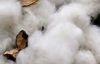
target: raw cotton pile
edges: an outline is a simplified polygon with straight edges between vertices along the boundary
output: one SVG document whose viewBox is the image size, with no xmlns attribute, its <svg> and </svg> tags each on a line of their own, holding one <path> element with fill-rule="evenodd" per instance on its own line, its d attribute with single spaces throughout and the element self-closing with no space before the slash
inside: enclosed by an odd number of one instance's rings
<svg viewBox="0 0 100 64">
<path fill-rule="evenodd" d="M 0 0 L 0 64 L 99 64 L 100 62 L 100 29 L 98 26 L 91 24 L 98 21 L 98 20 L 95 21 L 96 18 L 100 12 L 100 0 L 35 0 L 37 1 L 33 4 L 25 6 L 22 5 L 24 4 L 20 1 L 25 1 L 23 0 Z M 15 39 L 16 35 L 22 30 L 24 30 L 29 35 L 28 42 L 28 47 L 27 47 L 23 49 L 17 54 L 16 59 L 17 60 L 13 61 L 4 56 L 3 55 L 5 51 L 13 49 L 16 43 L 15 44 Z M 25 0 L 27 1 L 29 0 Z M 92 23 L 91 21 L 92 19 Z"/>
</svg>

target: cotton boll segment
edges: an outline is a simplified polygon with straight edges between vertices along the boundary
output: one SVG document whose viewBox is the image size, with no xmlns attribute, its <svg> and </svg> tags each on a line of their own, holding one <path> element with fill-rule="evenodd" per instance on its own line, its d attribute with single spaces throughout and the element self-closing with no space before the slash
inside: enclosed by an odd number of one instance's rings
<svg viewBox="0 0 100 64">
<path fill-rule="evenodd" d="M 21 16 L 21 8 L 19 3 L 17 2 L 13 2 L 9 1 L 9 2 L 2 1 L 1 3 L 0 1 L 0 17 L 1 15 L 0 20 L 0 28 L 8 28 L 10 26 L 14 25 L 14 23 L 17 23 Z"/>
<path fill-rule="evenodd" d="M 33 52 L 32 48 L 28 47 L 28 48 L 22 50 L 22 52 L 21 50 L 17 56 L 16 60 L 16 64 L 33 64 L 34 63 L 33 58 L 35 59 L 37 58 L 37 56 L 34 58 L 34 50 Z"/>
<path fill-rule="evenodd" d="M 73 21 L 76 25 L 82 29 L 84 29 L 84 30 L 89 26 L 90 22 L 90 18 L 87 13 L 87 11 L 83 5 L 75 3 L 76 4 L 73 3 L 71 4 L 67 6 L 67 5 L 62 7 L 60 10 L 60 15 L 62 15 L 64 19 L 65 17 L 67 21 L 68 19 Z"/>
<path fill-rule="evenodd" d="M 36 49 L 37 51 L 37 47 L 41 50 L 43 50 L 46 54 L 46 58 L 47 56 L 48 60 L 44 60 L 44 62 L 42 61 L 38 63 L 46 64 L 47 62 L 47 64 L 51 63 L 56 64 L 68 64 L 66 63 L 71 64 L 73 61 L 73 57 L 76 52 L 77 51 L 80 44 L 80 40 L 79 42 L 80 38 L 84 37 L 82 35 L 82 34 L 81 30 L 76 27 L 72 24 L 68 23 L 58 23 L 60 24 L 56 24 L 58 25 L 49 31 L 51 32 L 48 32 L 42 41 L 40 39 L 41 42 L 40 43 L 36 45 Z M 76 30 L 78 32 L 75 32 Z M 75 28 L 75 31 L 74 30 Z M 72 33 L 73 32 L 75 33 Z M 72 35 L 74 36 L 71 36 Z"/>
<path fill-rule="evenodd" d="M 96 60 L 92 52 L 88 50 L 81 50 L 76 54 L 75 63 L 76 64 L 97 64 Z"/>
<path fill-rule="evenodd" d="M 7 62 L 6 58 L 1 55 L 0 56 L 0 64 L 6 64 L 6 60 Z"/>
<path fill-rule="evenodd" d="M 38 41 L 42 38 L 40 37 L 44 37 L 43 36 L 41 31 L 34 31 L 36 32 L 32 32 L 34 33 L 30 36 L 28 42 L 29 40 L 28 45 L 28 47 L 20 51 L 18 55 L 17 56 L 16 60 L 17 64 L 32 64 L 34 59 L 36 58 L 37 56 L 35 58 L 33 57 L 34 55 L 34 50 L 33 52 L 34 46 L 37 42 Z M 28 59 L 28 58 L 30 58 L 29 62 Z"/>
<path fill-rule="evenodd" d="M 100 33 L 100 29 L 96 26 L 90 26 L 86 33 L 87 42 L 85 43 L 88 48 L 91 49 L 98 63 L 100 63 L 100 35 L 99 37 Z"/>
<path fill-rule="evenodd" d="M 18 0 L 0 0 L 0 2 L 4 1 L 2 2 L 6 1 L 4 2 L 9 1 L 7 2 L 11 1 L 14 2 Z"/>
<path fill-rule="evenodd" d="M 18 2 L 14 2 L 10 1 L 9 2 L 1 1 L 0 4 L 0 50 L 1 48 L 0 53 L 1 53 L 5 51 L 6 49 L 11 48 L 11 47 L 14 43 L 12 41 L 12 36 L 11 38 L 12 34 L 12 27 L 15 27 L 13 26 L 19 22 L 18 20 L 20 19 L 21 15 L 21 8 L 19 3 Z"/>
<path fill-rule="evenodd" d="M 4 51 L 8 49 L 12 48 L 12 47 L 14 43 L 13 43 L 11 38 L 9 37 L 5 37 L 5 38 L 1 40 L 0 38 L 0 40 L 1 44 L 0 42 L 0 55 L 3 54 Z"/>
<path fill-rule="evenodd" d="M 47 0 L 49 1 L 53 4 L 58 8 L 65 4 L 70 4 L 71 0 Z"/>
<path fill-rule="evenodd" d="M 28 42 L 28 46 L 30 47 L 34 47 L 34 44 L 37 44 L 35 43 L 43 37 L 43 35 L 41 31 L 34 31 L 36 32 L 32 33 L 32 35 L 30 35 Z"/>
<path fill-rule="evenodd" d="M 16 63 L 10 60 L 8 60 L 6 64 L 16 64 Z"/>
<path fill-rule="evenodd" d="M 26 15 L 23 15 L 23 18 L 21 22 L 16 26 L 15 26 L 14 30 L 14 34 L 16 34 L 21 30 L 25 30 L 29 35 L 33 34 L 31 33 L 34 32 L 34 31 L 39 29 L 42 25 L 47 24 L 46 19 L 47 19 L 49 15 L 53 14 L 55 10 L 55 7 L 46 0 L 40 0 L 38 1 L 34 4 L 30 6 L 26 7 L 23 8 L 23 12 L 26 12 L 24 14 Z M 45 8 L 46 5 L 47 8 Z"/>
<path fill-rule="evenodd" d="M 38 0 L 37 2 L 29 7 L 25 7 L 24 9 L 27 10 L 27 9 L 31 10 L 32 13 L 36 15 L 36 17 L 38 17 L 40 19 L 47 18 L 47 17 L 55 12 L 55 6 L 53 6 L 50 2 L 49 4 L 48 0 Z"/>
<path fill-rule="evenodd" d="M 17 60 L 17 64 L 32 64 L 30 63 L 39 64 L 68 64 L 66 63 L 71 64 L 73 61 L 73 57 L 77 51 L 79 47 L 80 43 L 80 41 L 81 43 L 83 39 L 83 35 L 82 31 L 73 24 L 71 23 L 58 23 L 60 24 L 56 24 L 58 25 L 48 32 L 34 44 L 30 52 L 29 48 L 25 53 L 25 50 L 20 52 L 18 55 Z M 30 61 L 27 59 L 30 58 Z M 31 42 L 30 40 L 29 42 Z"/>
<path fill-rule="evenodd" d="M 90 22 L 90 18 L 87 14 L 87 11 L 84 6 L 80 4 L 76 4 L 75 2 L 75 4 L 73 3 L 71 4 L 62 6 L 59 11 L 52 15 L 49 19 L 49 24 L 50 22 L 53 27 L 53 23 L 55 26 L 54 22 L 57 23 L 62 22 L 66 22 L 70 21 L 80 28 L 85 31 L 88 26 L 89 26 Z M 58 20 L 58 18 L 59 18 L 59 19 Z M 59 20 L 60 20 L 60 21 L 59 22 Z M 52 23 L 52 21 L 53 21 L 53 22 Z"/>
<path fill-rule="evenodd" d="M 0 64 L 15 64 L 15 62 L 8 60 L 4 57 L 5 56 L 0 55 Z"/>
<path fill-rule="evenodd" d="M 99 13 L 100 9 L 100 0 L 72 0 L 73 4 L 74 2 L 79 3 L 85 6 L 87 10 L 88 13 L 86 13 L 90 16 L 93 16 L 94 17 Z"/>
<path fill-rule="evenodd" d="M 30 35 L 36 30 L 38 30 L 40 23 L 40 22 L 37 17 L 33 14 L 32 13 L 31 11 L 27 10 L 25 15 L 23 17 L 22 21 L 18 24 L 15 26 L 13 30 L 15 35 L 16 35 L 22 30 L 26 31 L 26 33 Z"/>
</svg>

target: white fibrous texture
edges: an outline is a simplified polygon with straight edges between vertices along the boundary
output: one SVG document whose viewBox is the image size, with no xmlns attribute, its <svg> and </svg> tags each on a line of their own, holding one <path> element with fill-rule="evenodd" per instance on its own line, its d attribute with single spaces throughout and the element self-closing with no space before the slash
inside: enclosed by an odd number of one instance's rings
<svg viewBox="0 0 100 64">
<path fill-rule="evenodd" d="M 88 50 L 80 50 L 76 55 L 75 60 L 75 64 L 97 64 L 96 60 L 92 52 Z"/>
<path fill-rule="evenodd" d="M 21 17 L 21 7 L 19 3 L 17 2 L 12 1 L 14 2 L 11 1 L 10 3 L 10 1 L 8 2 L 2 1 L 0 3 L 0 53 L 4 52 L 5 50 L 11 47 L 12 47 L 12 46 L 14 43 L 12 39 L 14 39 L 12 37 L 13 31 L 13 27 L 17 24 L 18 24 Z"/>
<path fill-rule="evenodd" d="M 91 24 L 91 17 L 96 18 L 97 16 L 100 12 L 100 0 L 38 0 L 34 3 L 30 5 L 24 6 L 23 5 L 21 2 L 21 0 L 0 0 L 0 64 L 100 64 L 100 27 L 99 27 L 95 25 Z M 11 50 L 15 48 L 16 46 L 16 37 L 19 32 L 22 31 L 22 30 L 26 32 L 28 36 L 27 39 L 28 37 L 27 47 L 23 48 L 25 49 L 18 50 L 18 52 L 15 57 L 15 61 L 14 61 L 10 59 L 6 56 L 4 55 L 5 51 Z M 25 36 L 26 35 L 22 35 L 23 39 Z"/>
</svg>

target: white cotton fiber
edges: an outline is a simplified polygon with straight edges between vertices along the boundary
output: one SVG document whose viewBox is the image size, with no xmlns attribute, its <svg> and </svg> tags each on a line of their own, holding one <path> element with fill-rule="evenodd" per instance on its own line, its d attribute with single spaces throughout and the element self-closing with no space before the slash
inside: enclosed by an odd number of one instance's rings
<svg viewBox="0 0 100 64">
<path fill-rule="evenodd" d="M 83 34 L 81 30 L 82 29 L 80 29 L 73 24 L 69 22 L 63 23 L 64 22 L 57 24 L 56 27 L 53 28 L 48 32 L 34 44 L 32 46 L 34 47 L 30 48 L 32 47 L 29 47 L 24 50 L 23 50 L 18 54 L 17 59 L 17 64 L 33 64 L 31 63 L 36 64 L 71 64 L 73 60 L 73 57 L 78 50 L 80 43 L 83 42 Z M 30 40 L 29 43 L 31 42 Z"/>
<path fill-rule="evenodd" d="M 95 57 L 98 63 L 100 63 L 100 31 L 99 27 L 95 26 L 89 26 L 91 27 L 87 30 L 86 37 L 87 41 L 85 43 L 88 48 L 91 49 L 94 54 Z"/>
<path fill-rule="evenodd" d="M 16 63 L 12 61 L 7 59 L 7 58 L 1 55 L 0 56 L 0 64 L 14 64 Z"/>
<path fill-rule="evenodd" d="M 53 6 L 50 2 L 49 4 L 48 0 L 38 0 L 37 2 L 29 7 L 23 8 L 27 10 L 28 9 L 40 19 L 40 20 L 45 18 L 45 19 L 49 16 L 55 12 L 55 6 Z"/>
<path fill-rule="evenodd" d="M 91 17 L 91 14 L 93 16 L 97 15 L 97 14 L 99 11 L 100 7 L 99 2 L 100 4 L 100 0 L 48 0 L 55 5 L 55 6 L 60 7 L 63 5 L 68 4 L 66 5 L 70 4 L 75 3 L 84 5 L 88 11 L 88 13 Z M 74 11 L 74 10 L 73 9 L 73 11 Z"/>
<path fill-rule="evenodd" d="M 59 6 L 59 7 L 65 4 L 68 4 L 72 1 L 70 0 L 47 0 L 49 1 L 57 7 Z"/>
<path fill-rule="evenodd" d="M 64 6 L 60 8 L 60 10 L 49 18 L 49 20 L 50 24 L 53 20 L 54 23 L 54 20 L 56 24 L 58 21 L 58 24 L 60 19 L 60 22 L 65 22 L 62 20 L 66 20 L 64 21 L 66 22 L 70 21 L 80 28 L 85 31 L 88 26 L 89 26 L 90 22 L 90 18 L 87 14 L 87 10 L 85 9 L 83 5 L 79 4 L 74 3 L 76 4 L 71 3 L 73 4 L 65 5 Z M 58 20 L 58 18 L 59 18 L 59 19 Z"/>
<path fill-rule="evenodd" d="M 28 46 L 30 47 L 34 47 L 34 44 L 37 44 L 35 43 L 39 41 L 37 40 L 39 40 L 44 36 L 42 32 L 40 31 L 34 31 L 36 32 L 32 33 L 32 35 L 30 35 L 28 42 Z"/>
<path fill-rule="evenodd" d="M 14 2 L 8 1 L 10 2 L 1 1 L 0 4 L 0 17 L 1 15 L 0 20 L 0 27 L 3 28 L 1 27 L 5 28 L 9 28 L 8 27 L 13 25 L 13 24 L 18 22 L 21 16 L 21 8 L 19 3 L 18 2 Z"/>
<path fill-rule="evenodd" d="M 12 41 L 12 37 L 11 37 L 13 33 L 12 32 L 12 27 L 13 27 L 19 22 L 21 15 L 21 7 L 19 3 L 17 2 L 13 2 L 15 1 L 11 2 L 13 1 L 5 2 L 7 1 L 1 1 L 0 4 L 0 53 L 4 52 L 5 50 L 11 48 L 11 46 L 15 43 L 13 42 Z"/>
<path fill-rule="evenodd" d="M 42 36 L 43 38 L 43 35 L 41 31 L 36 31 L 31 35 L 30 36 L 28 42 L 28 47 L 20 51 L 16 58 L 16 63 L 19 64 L 33 64 L 33 58 L 34 60 L 37 56 L 34 58 L 34 53 L 36 53 L 36 51 L 33 51 L 34 47 L 34 46 L 41 38 Z"/>
<path fill-rule="evenodd" d="M 58 22 L 58 19 L 59 17 L 60 19 L 59 20 L 62 19 L 66 19 L 67 22 L 69 20 L 75 23 L 78 27 L 85 31 L 86 31 L 86 30 L 90 24 L 91 20 L 90 19 L 91 16 L 95 17 L 99 12 L 100 6 L 99 4 L 100 2 L 99 0 L 70 0 L 70 3 L 62 6 L 61 8 L 60 6 L 60 8 L 53 16 L 52 15 L 50 20 L 49 18 L 50 23 L 52 20 L 56 20 L 53 18 L 55 14 L 56 19 L 57 17 L 56 22 Z"/>
<path fill-rule="evenodd" d="M 87 10 L 88 13 L 86 13 L 90 16 L 92 16 L 95 17 L 99 12 L 100 14 L 99 10 L 100 12 L 100 0 L 72 0 L 73 3 L 79 3 L 83 5 L 84 5 Z"/>
<path fill-rule="evenodd" d="M 38 0 L 36 3 L 28 7 L 24 7 L 23 10 L 24 13 L 23 18 L 20 23 L 16 26 L 15 25 L 14 32 L 16 35 L 20 30 L 24 30 L 30 35 L 36 30 L 40 29 L 41 26 L 45 26 L 43 25 L 47 23 L 46 19 L 52 14 L 54 13 L 55 9 L 55 7 L 46 0 Z"/>
<path fill-rule="evenodd" d="M 99 6 L 100 1 L 98 0 L 38 0 L 35 4 L 25 7 L 21 7 L 20 1 L 14 0 L 0 0 L 0 64 L 73 64 L 73 62 L 75 62 L 74 64 L 95 64 L 100 63 L 100 31 L 98 27 L 90 25 L 90 16 L 96 16 L 97 12 L 98 13 L 99 8 L 100 4 Z M 16 62 L 9 60 L 6 57 L 2 56 L 5 51 L 12 48 L 12 47 L 15 43 L 15 39 L 16 35 L 22 30 L 23 30 L 29 35 L 28 42 L 28 47 L 25 48 L 21 50 L 20 51 L 17 55 L 16 58 Z M 45 27 L 45 32 L 39 31 L 41 27 Z M 88 47 L 84 49 L 90 49 L 88 50 L 82 50 L 79 48 L 83 48 L 80 46 L 83 46 Z M 59 7 L 59 9 L 56 8 Z"/>
<path fill-rule="evenodd" d="M 31 11 L 26 11 L 26 14 L 24 15 L 22 20 L 20 20 L 19 24 L 15 25 L 14 29 L 13 30 L 15 35 L 16 35 L 22 30 L 26 31 L 27 34 L 30 35 L 36 30 L 38 30 L 39 26 L 40 24 L 41 26 L 40 22 L 37 17 L 33 14 L 32 13 Z"/>
<path fill-rule="evenodd" d="M 96 60 L 92 52 L 88 50 L 81 50 L 76 54 L 75 59 L 75 64 L 97 64 Z"/>
</svg>

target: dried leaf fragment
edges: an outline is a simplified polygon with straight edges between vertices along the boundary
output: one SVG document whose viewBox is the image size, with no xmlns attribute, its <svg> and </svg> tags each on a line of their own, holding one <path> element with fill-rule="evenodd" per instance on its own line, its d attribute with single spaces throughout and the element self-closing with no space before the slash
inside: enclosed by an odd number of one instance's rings
<svg viewBox="0 0 100 64">
<path fill-rule="evenodd" d="M 21 0 L 21 3 L 23 7 L 26 7 L 31 5 L 37 2 L 39 0 Z"/>
</svg>

